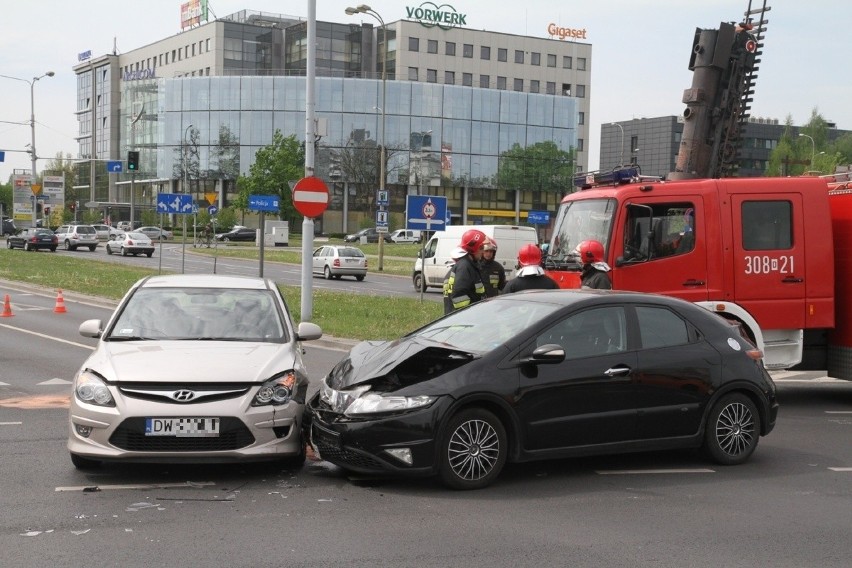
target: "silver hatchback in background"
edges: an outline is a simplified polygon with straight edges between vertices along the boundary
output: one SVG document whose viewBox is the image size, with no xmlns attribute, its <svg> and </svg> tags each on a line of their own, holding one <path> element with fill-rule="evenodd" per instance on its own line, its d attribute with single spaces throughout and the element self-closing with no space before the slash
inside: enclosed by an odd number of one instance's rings
<svg viewBox="0 0 852 568">
<path fill-rule="evenodd" d="M 107 462 L 216 463 L 285 459 L 295 465 L 304 462 L 306 445 L 302 422 L 308 381 L 300 342 L 321 337 L 320 327 L 307 321 L 295 328 L 284 300 L 274 283 L 269 279 L 216 275 L 166 275 L 143 278 L 131 288 L 107 323 L 92 319 L 80 324 L 80 335 L 100 338 L 96 348 L 75 376 L 70 404 L 68 446 L 73 464 L 82 470 Z"/>
<path fill-rule="evenodd" d="M 313 273 L 322 275 L 327 279 L 335 278 L 339 279 L 343 276 L 353 276 L 359 281 L 363 281 L 366 275 L 368 267 L 367 258 L 361 250 L 353 246 L 342 246 L 328 245 L 316 249 L 313 254 Z"/>
</svg>

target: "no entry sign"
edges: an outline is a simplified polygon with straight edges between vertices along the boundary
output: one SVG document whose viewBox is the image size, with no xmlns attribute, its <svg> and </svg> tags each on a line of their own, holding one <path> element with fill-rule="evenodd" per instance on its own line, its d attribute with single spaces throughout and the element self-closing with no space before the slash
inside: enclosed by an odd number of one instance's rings
<svg viewBox="0 0 852 568">
<path fill-rule="evenodd" d="M 320 215 L 327 209 L 329 192 L 327 186 L 320 178 L 314 177 L 305 177 L 300 180 L 294 185 L 292 197 L 293 203 L 298 212 L 307 217 L 316 217 Z"/>
</svg>

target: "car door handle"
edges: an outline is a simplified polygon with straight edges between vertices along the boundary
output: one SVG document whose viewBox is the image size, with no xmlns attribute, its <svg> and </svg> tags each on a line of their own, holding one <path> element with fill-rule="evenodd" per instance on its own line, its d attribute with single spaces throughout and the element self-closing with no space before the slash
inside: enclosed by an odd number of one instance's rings
<svg viewBox="0 0 852 568">
<path fill-rule="evenodd" d="M 687 279 L 683 284 L 683 286 L 703 286 L 707 283 L 705 281 L 701 280 L 691 279 Z"/>
<path fill-rule="evenodd" d="M 628 367 L 613 367 L 604 372 L 604 375 L 611 377 L 625 375 L 630 373 L 631 369 Z"/>
<path fill-rule="evenodd" d="M 782 279 L 782 283 L 801 283 L 803 282 L 803 278 L 790 277 L 784 277 L 786 278 Z"/>
</svg>

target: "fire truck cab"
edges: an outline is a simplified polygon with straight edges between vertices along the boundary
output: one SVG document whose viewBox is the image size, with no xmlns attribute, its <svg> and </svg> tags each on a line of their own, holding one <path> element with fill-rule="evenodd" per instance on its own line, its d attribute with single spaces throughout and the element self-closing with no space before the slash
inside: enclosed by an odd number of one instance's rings
<svg viewBox="0 0 852 568">
<path fill-rule="evenodd" d="M 580 190 L 565 197 L 559 209 L 544 269 L 564 288 L 579 288 L 580 268 L 573 251 L 578 243 L 589 238 L 600 241 L 604 246 L 614 289 L 659 293 L 683 298 L 740 323 L 764 352 L 767 369 L 789 368 L 802 362 L 806 330 L 825 330 L 834 326 L 834 254 L 827 181 L 819 178 L 740 178 L 663 181 L 642 178 L 635 169 L 623 168 L 598 183 L 591 178 Z M 816 368 L 825 368 L 825 350 L 817 350 Z"/>
</svg>

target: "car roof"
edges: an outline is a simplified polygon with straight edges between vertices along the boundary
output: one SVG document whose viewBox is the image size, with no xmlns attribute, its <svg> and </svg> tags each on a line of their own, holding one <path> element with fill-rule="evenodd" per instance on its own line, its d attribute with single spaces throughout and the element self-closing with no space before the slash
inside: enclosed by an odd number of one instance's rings
<svg viewBox="0 0 852 568">
<path fill-rule="evenodd" d="M 255 277 L 205 274 L 174 274 L 153 276 L 141 280 L 140 288 L 166 288 L 170 287 L 193 288 L 232 288 L 262 290 L 268 289 L 268 282 L 265 278 Z"/>
<path fill-rule="evenodd" d="M 685 308 L 698 307 L 693 304 L 684 300 L 668 296 L 630 291 L 583 289 L 561 289 L 557 290 L 527 290 L 498 296 L 494 299 L 504 298 L 509 299 L 522 297 L 529 301 L 550 302 L 568 305 L 583 301 L 608 298 L 610 303 L 617 303 L 621 302 L 634 304 L 643 303 L 677 307 L 681 309 Z M 702 308 L 698 308 L 699 311 L 707 311 Z"/>
</svg>

